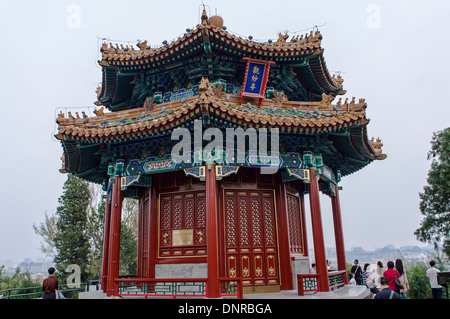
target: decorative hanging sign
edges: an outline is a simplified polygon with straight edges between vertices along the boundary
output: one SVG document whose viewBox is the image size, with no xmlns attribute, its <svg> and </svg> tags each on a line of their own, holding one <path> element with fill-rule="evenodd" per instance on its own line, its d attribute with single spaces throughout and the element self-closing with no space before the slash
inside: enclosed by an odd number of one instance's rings
<svg viewBox="0 0 450 319">
<path fill-rule="evenodd" d="M 262 60 L 253 59 L 245 57 L 243 60 L 247 61 L 247 65 L 245 74 L 244 81 L 241 92 L 241 104 L 243 95 L 244 96 L 256 98 L 259 98 L 259 102 L 258 106 L 260 106 L 265 97 L 265 92 L 268 80 L 271 65 L 275 64 L 275 62 Z"/>
</svg>

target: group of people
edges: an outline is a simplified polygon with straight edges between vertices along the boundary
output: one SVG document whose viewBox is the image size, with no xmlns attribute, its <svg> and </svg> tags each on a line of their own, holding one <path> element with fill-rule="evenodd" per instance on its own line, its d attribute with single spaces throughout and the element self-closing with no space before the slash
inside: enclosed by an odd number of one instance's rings
<svg viewBox="0 0 450 319">
<path fill-rule="evenodd" d="M 351 270 L 352 280 L 358 285 L 366 285 L 370 290 L 374 296 L 374 299 L 405 299 L 405 294 L 409 289 L 409 282 L 401 259 L 397 259 L 394 264 L 393 260 L 387 262 L 387 267 L 386 269 L 381 261 L 377 261 L 377 269 L 376 271 L 379 277 L 378 286 L 375 283 L 375 279 L 370 274 L 368 270 L 370 264 L 366 263 L 362 270 L 357 259 L 355 259 Z"/>
<path fill-rule="evenodd" d="M 387 270 L 381 261 L 377 261 L 377 266 L 376 273 L 380 276 L 378 288 L 375 284 L 375 280 L 370 274 L 368 270 L 370 264 L 366 263 L 362 270 L 357 259 L 355 259 L 351 271 L 351 282 L 360 285 L 366 285 L 374 295 L 374 299 L 405 299 L 405 294 L 409 289 L 409 282 L 401 259 L 396 259 L 395 265 L 393 261 L 387 261 Z M 58 281 L 55 277 L 55 268 L 51 267 L 48 271 L 50 276 L 44 280 L 42 288 L 43 292 L 43 299 L 57 299 L 58 290 Z M 442 299 L 442 286 L 438 285 L 437 275 L 440 271 L 436 267 L 435 260 L 430 260 L 430 267 L 427 271 L 426 274 L 431 286 L 433 299 Z M 313 263 L 310 273 L 316 273 L 316 265 Z M 332 264 L 327 260 L 327 267 L 330 272 Z"/>
<path fill-rule="evenodd" d="M 312 262 L 310 270 L 310 274 L 316 274 L 317 272 L 316 268 L 316 264 Z M 327 268 L 328 271 L 332 271 L 331 264 L 331 263 L 327 258 L 326 262 Z"/>
<path fill-rule="evenodd" d="M 405 299 L 405 294 L 410 288 L 408 279 L 401 259 L 396 259 L 395 264 L 392 260 L 387 262 L 387 268 L 384 267 L 382 262 L 378 260 L 376 272 L 379 277 L 378 282 L 378 288 L 375 284 L 375 279 L 372 278 L 368 270 L 370 264 L 366 263 L 362 270 L 357 259 L 355 259 L 351 271 L 352 281 L 358 285 L 366 285 L 370 290 L 374 296 L 374 299 Z M 433 259 L 430 263 L 430 267 L 427 271 L 426 275 L 430 283 L 432 291 L 433 299 L 442 299 L 442 286 L 439 285 L 437 279 L 437 273 L 440 271 L 436 268 L 436 264 Z"/>
</svg>

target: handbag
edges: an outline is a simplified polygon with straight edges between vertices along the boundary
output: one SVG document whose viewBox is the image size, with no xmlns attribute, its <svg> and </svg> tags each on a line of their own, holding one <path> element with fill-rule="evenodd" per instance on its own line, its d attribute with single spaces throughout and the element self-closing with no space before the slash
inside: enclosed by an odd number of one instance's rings
<svg viewBox="0 0 450 319">
<path fill-rule="evenodd" d="M 358 269 L 360 269 L 360 267 L 358 264 L 356 268 L 355 269 L 355 273 L 354 271 L 353 277 L 358 285 L 364 285 L 364 280 L 362 276 L 362 271 L 361 269 L 361 274 L 360 274 L 357 279 L 356 276 L 358 272 Z"/>
<path fill-rule="evenodd" d="M 397 290 L 399 291 L 403 289 L 403 285 L 402 285 L 400 280 L 398 276 L 397 277 L 397 272 L 395 272 L 395 278 L 394 283 Z"/>
<path fill-rule="evenodd" d="M 371 281 L 367 281 L 366 284 L 366 286 L 370 289 L 375 288 L 375 286 L 374 282 L 370 280 Z"/>
</svg>

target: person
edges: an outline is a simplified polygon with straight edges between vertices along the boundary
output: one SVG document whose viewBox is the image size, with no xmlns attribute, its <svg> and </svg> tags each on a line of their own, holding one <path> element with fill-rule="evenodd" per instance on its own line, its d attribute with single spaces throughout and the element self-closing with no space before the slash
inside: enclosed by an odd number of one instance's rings
<svg viewBox="0 0 450 319">
<path fill-rule="evenodd" d="M 364 270 L 362 276 L 366 285 L 370 290 L 373 294 L 375 294 L 379 292 L 379 289 L 375 287 L 375 282 L 373 278 L 371 277 L 369 272 L 368 269 L 370 267 L 370 263 L 366 263 L 363 268 Z"/>
<path fill-rule="evenodd" d="M 389 288 L 400 294 L 400 288 L 396 286 L 395 281 L 396 278 L 400 278 L 400 275 L 398 271 L 394 268 L 395 266 L 393 261 L 388 261 L 387 265 L 388 269 L 383 273 L 383 277 L 385 277 L 388 279 L 389 283 Z"/>
<path fill-rule="evenodd" d="M 331 271 L 331 263 L 327 258 L 326 262 L 327 266 L 327 270 L 330 271 Z"/>
<path fill-rule="evenodd" d="M 438 284 L 437 275 L 440 271 L 440 270 L 436 268 L 436 262 L 432 259 L 429 264 L 430 268 L 427 270 L 426 275 L 430 283 L 433 299 L 442 299 L 443 290 L 441 285 Z"/>
<path fill-rule="evenodd" d="M 43 283 L 42 290 L 44 291 L 43 298 L 44 299 L 56 299 L 56 295 L 58 286 L 58 279 L 54 277 L 56 271 L 54 267 L 51 267 L 48 269 L 49 277 L 44 280 Z"/>
<path fill-rule="evenodd" d="M 357 285 L 363 285 L 364 283 L 363 284 L 362 270 L 358 263 L 358 259 L 354 259 L 354 264 L 351 269 L 351 273 L 352 273 Z"/>
<path fill-rule="evenodd" d="M 406 271 L 404 270 L 403 263 L 401 259 L 396 259 L 395 264 L 395 269 L 399 272 L 400 276 L 400 280 L 402 284 L 402 288 L 400 290 L 400 294 L 403 299 L 405 299 L 405 295 L 408 290 L 410 289 L 409 284 L 409 280 L 408 282 Z"/>
<path fill-rule="evenodd" d="M 314 263 L 311 265 L 310 274 L 316 274 L 317 273 L 316 270 L 316 264 Z"/>
<path fill-rule="evenodd" d="M 376 271 L 379 276 L 381 277 L 383 275 L 384 271 L 388 270 L 384 267 L 382 262 L 380 261 L 377 262 L 377 267 Z"/>
<path fill-rule="evenodd" d="M 381 291 L 376 294 L 374 298 L 375 299 L 401 299 L 401 297 L 398 293 L 391 289 L 390 288 L 390 282 L 388 278 L 382 276 L 381 278 L 380 276 L 380 287 Z"/>
</svg>

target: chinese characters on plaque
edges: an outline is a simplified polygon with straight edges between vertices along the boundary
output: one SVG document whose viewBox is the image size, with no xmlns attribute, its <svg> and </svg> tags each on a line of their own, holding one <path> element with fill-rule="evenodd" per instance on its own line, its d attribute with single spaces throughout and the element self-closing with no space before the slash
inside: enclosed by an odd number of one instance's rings
<svg viewBox="0 0 450 319">
<path fill-rule="evenodd" d="M 267 84 L 268 79 L 271 65 L 276 63 L 275 62 L 269 61 L 259 60 L 247 58 L 243 58 L 243 60 L 247 61 L 247 66 L 243 86 L 241 92 L 241 103 L 242 101 L 242 96 L 258 98 L 260 99 L 258 106 L 260 106 L 265 96 L 265 91 Z"/>
</svg>

